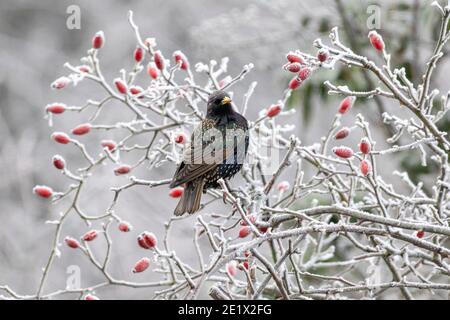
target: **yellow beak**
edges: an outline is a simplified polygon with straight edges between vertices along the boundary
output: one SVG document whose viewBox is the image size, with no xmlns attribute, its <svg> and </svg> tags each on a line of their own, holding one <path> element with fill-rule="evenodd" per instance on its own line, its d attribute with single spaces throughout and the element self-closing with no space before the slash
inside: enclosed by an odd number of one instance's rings
<svg viewBox="0 0 450 320">
<path fill-rule="evenodd" d="M 232 102 L 232 99 L 226 96 L 226 98 L 225 96 L 221 102 L 221 105 L 224 105 L 229 103 Z"/>
</svg>

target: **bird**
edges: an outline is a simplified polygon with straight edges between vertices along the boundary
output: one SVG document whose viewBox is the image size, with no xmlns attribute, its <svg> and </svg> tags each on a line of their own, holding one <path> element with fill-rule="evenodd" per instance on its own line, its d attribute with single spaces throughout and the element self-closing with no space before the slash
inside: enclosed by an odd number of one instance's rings
<svg viewBox="0 0 450 320">
<path fill-rule="evenodd" d="M 174 211 L 175 216 L 180 216 L 186 213 L 192 214 L 200 210 L 201 196 L 210 188 L 219 188 L 218 180 L 231 178 L 240 171 L 248 151 L 249 139 L 248 123 L 247 119 L 233 108 L 232 100 L 227 92 L 219 90 L 210 94 L 207 101 L 207 110 L 205 118 L 194 128 L 190 139 L 184 150 L 182 160 L 177 168 L 170 184 L 170 188 L 184 186 L 184 191 Z"/>
</svg>

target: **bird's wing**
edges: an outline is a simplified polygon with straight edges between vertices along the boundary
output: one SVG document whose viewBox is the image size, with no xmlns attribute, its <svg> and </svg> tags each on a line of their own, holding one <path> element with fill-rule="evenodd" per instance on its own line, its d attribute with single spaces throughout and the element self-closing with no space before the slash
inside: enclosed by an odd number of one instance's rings
<svg viewBox="0 0 450 320">
<path fill-rule="evenodd" d="M 171 186 L 176 186 L 197 179 L 206 173 L 216 169 L 219 164 L 231 162 L 229 163 L 242 163 L 245 157 L 248 141 L 247 131 L 241 130 L 234 124 L 226 126 L 225 136 L 223 130 L 215 128 L 216 120 L 205 119 L 194 131 L 191 137 L 190 145 L 185 150 L 183 157 L 183 161 L 178 168 L 173 178 Z"/>
<path fill-rule="evenodd" d="M 216 168 L 218 164 L 212 161 L 211 157 L 208 158 L 207 152 L 212 147 L 207 147 L 212 143 L 211 139 L 207 139 L 208 131 L 214 128 L 215 121 L 205 119 L 195 128 L 191 136 L 190 143 L 186 147 L 184 151 L 182 164 L 180 164 L 175 173 L 170 186 L 173 187 L 192 181 L 200 177 L 206 173 Z"/>
</svg>

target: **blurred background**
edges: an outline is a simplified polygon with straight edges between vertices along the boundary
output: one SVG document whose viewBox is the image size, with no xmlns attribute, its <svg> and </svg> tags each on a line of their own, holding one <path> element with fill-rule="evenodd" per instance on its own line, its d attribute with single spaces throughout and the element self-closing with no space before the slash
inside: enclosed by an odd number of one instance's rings
<svg viewBox="0 0 450 320">
<path fill-rule="evenodd" d="M 371 4 L 379 8 L 379 29 L 392 55 L 392 65 L 405 67 L 410 78 L 417 83 L 437 37 L 439 18 L 430 5 L 431 1 L 349 1 L 285 0 L 281 1 L 249 0 L 208 1 L 204 0 L 176 1 L 159 0 L 145 1 L 118 0 L 104 1 L 60 1 L 2 0 L 0 4 L 0 223 L 0 284 L 7 284 L 21 294 L 34 294 L 51 246 L 54 226 L 44 222 L 55 219 L 63 207 L 53 206 L 32 194 L 32 187 L 37 184 L 51 185 L 55 190 L 65 190 L 69 183 L 52 167 L 51 157 L 59 152 L 75 167 L 82 160 L 73 148 L 62 149 L 48 138 L 54 130 L 67 132 L 81 121 L 81 117 L 58 117 L 51 129 L 44 118 L 44 107 L 53 101 L 82 106 L 89 97 L 99 97 L 97 88 L 87 82 L 60 92 L 50 90 L 50 83 L 66 72 L 62 65 L 67 61 L 76 66 L 90 45 L 92 36 L 99 30 L 105 31 L 106 45 L 99 56 L 108 81 L 118 76 L 120 69 L 133 67 L 131 56 L 135 46 L 135 38 L 127 20 L 127 12 L 131 9 L 144 37 L 156 37 L 159 49 L 169 58 L 174 50 L 182 50 L 193 64 L 229 56 L 229 69 L 231 76 L 239 73 L 243 65 L 252 62 L 256 66 L 245 80 L 232 89 L 239 102 L 253 80 L 259 83 L 249 106 L 249 119 L 255 119 L 259 111 L 280 99 L 290 77 L 282 69 L 287 51 L 297 49 L 316 54 L 311 42 L 320 36 L 326 41 L 330 28 L 340 26 L 342 40 L 357 52 L 368 55 L 376 61 L 381 62 L 369 47 L 367 36 Z M 294 116 L 282 120 L 296 125 L 295 132 L 305 144 L 315 143 L 327 131 L 340 98 L 328 95 L 322 83 L 326 78 L 337 84 L 347 84 L 355 90 L 369 90 L 378 84 L 374 79 L 357 70 L 339 67 L 335 70 L 319 72 L 291 97 L 287 107 L 296 109 Z M 115 212 L 135 226 L 135 232 L 119 236 L 126 240 L 116 241 L 112 274 L 119 278 L 151 282 L 149 275 L 130 276 L 130 267 L 141 254 L 133 250 L 136 233 L 150 229 L 158 235 L 163 233 L 164 223 L 172 213 L 175 202 L 168 197 L 166 188 L 153 189 L 135 188 L 124 194 Z M 62 258 L 56 260 L 46 287 L 47 292 L 65 287 L 68 265 L 80 265 L 82 287 L 102 281 L 100 276 L 79 253 L 68 253 L 66 248 L 61 248 Z M 103 212 L 113 196 L 108 187 L 126 184 L 126 178 L 112 176 L 110 168 L 98 173 L 90 187 L 92 191 L 82 201 L 87 213 L 93 215 Z M 385 99 L 358 100 L 353 115 L 359 112 L 369 119 L 380 149 L 392 130 L 381 122 L 380 114 L 385 111 L 397 113 L 398 106 Z M 382 167 L 388 174 L 395 168 L 408 171 L 413 179 L 426 181 L 426 176 L 436 170 L 432 166 L 422 167 L 416 157 L 405 155 L 401 158 L 387 158 Z M 172 246 L 183 259 L 189 259 L 189 250 L 185 249 L 187 240 L 191 246 L 193 219 L 189 218 L 175 226 Z M 129 289 L 110 287 L 101 291 L 102 298 L 149 298 L 153 289 Z M 81 29 L 69 30 L 66 26 L 67 8 L 72 5 L 80 6 Z M 72 235 L 78 238 L 86 228 L 75 215 L 73 221 L 68 220 L 63 235 Z M 448 58 L 444 56 L 433 85 L 445 91 Z M 135 175 L 147 179 L 171 178 L 173 168 L 161 168 L 150 174 L 144 170 Z M 449 119 L 440 123 L 441 129 L 449 131 Z M 349 117 L 343 125 L 351 125 L 353 118 Z"/>
</svg>

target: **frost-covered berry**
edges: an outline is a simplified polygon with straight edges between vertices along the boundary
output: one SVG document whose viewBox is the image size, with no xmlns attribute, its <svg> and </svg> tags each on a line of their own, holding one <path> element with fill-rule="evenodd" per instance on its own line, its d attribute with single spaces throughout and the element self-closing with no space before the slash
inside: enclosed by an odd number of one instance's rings
<svg viewBox="0 0 450 320">
<path fill-rule="evenodd" d="M 301 64 L 305 64 L 305 63 L 302 57 L 292 52 L 289 52 L 286 56 L 287 60 L 292 63 L 293 63 L 297 62 Z"/>
<path fill-rule="evenodd" d="M 80 245 L 78 241 L 75 239 L 71 237 L 66 237 L 64 240 L 67 246 L 69 246 L 71 248 L 75 249 L 79 248 Z"/>
<path fill-rule="evenodd" d="M 263 233 L 266 233 L 268 231 L 268 227 L 259 227 L 258 230 Z"/>
<path fill-rule="evenodd" d="M 175 60 L 177 64 L 179 64 L 181 69 L 186 70 L 188 69 L 189 65 L 188 61 L 185 55 L 180 51 L 175 51 L 173 55 Z"/>
<path fill-rule="evenodd" d="M 173 198 L 177 198 L 181 197 L 184 191 L 184 188 L 182 187 L 174 187 L 176 188 L 172 188 L 169 192 L 169 196 Z"/>
<path fill-rule="evenodd" d="M 59 114 L 63 113 L 66 109 L 66 105 L 62 103 L 54 103 L 46 106 L 46 111 L 55 114 Z"/>
<path fill-rule="evenodd" d="M 239 266 L 239 269 L 242 270 L 249 270 L 249 262 L 247 260 L 243 261 Z"/>
<path fill-rule="evenodd" d="M 253 214 L 251 214 L 247 216 L 247 218 L 250 222 L 250 223 L 254 224 L 256 222 L 257 218 L 257 214 L 255 213 Z M 248 225 L 246 221 L 243 218 L 240 222 L 240 225 L 245 226 L 247 226 Z"/>
<path fill-rule="evenodd" d="M 311 68 L 307 67 L 303 67 L 300 71 L 298 75 L 298 78 L 302 81 L 306 80 L 310 75 L 311 73 Z"/>
<path fill-rule="evenodd" d="M 289 83 L 289 87 L 291 90 L 295 90 L 296 89 L 301 85 L 302 81 L 299 77 L 297 77 L 297 76 L 293 78 Z"/>
<path fill-rule="evenodd" d="M 159 50 L 154 53 L 154 62 L 157 68 L 162 71 L 164 68 L 165 63 L 164 58 L 161 52 Z"/>
<path fill-rule="evenodd" d="M 143 60 L 145 53 L 143 49 L 144 48 L 138 47 L 137 47 L 134 52 L 134 58 L 137 63 L 141 62 Z"/>
<path fill-rule="evenodd" d="M 150 259 L 146 257 L 145 257 L 136 262 L 136 263 L 132 271 L 134 273 L 139 273 L 144 271 L 149 267 L 150 263 Z"/>
<path fill-rule="evenodd" d="M 127 165 L 121 165 L 117 167 L 114 170 L 115 175 L 119 175 L 128 174 L 131 170 L 131 166 Z"/>
<path fill-rule="evenodd" d="M 327 49 L 324 48 L 320 49 L 317 53 L 317 57 L 320 62 L 326 62 L 324 61 L 328 60 L 329 56 L 329 51 Z"/>
<path fill-rule="evenodd" d="M 344 98 L 339 105 L 338 110 L 339 113 L 341 114 L 345 114 L 353 105 L 356 98 L 355 96 L 349 96 L 345 98 Z"/>
<path fill-rule="evenodd" d="M 158 77 L 159 72 L 154 62 L 150 62 L 147 66 L 147 72 L 152 79 L 157 79 Z"/>
<path fill-rule="evenodd" d="M 251 230 L 252 229 L 248 226 L 244 226 L 240 228 L 239 232 L 239 236 L 240 238 L 244 238 L 248 236 L 250 234 Z"/>
<path fill-rule="evenodd" d="M 284 69 L 290 72 L 295 73 L 299 72 L 301 69 L 301 64 L 297 62 L 293 62 L 295 63 L 289 63 L 284 66 Z"/>
<path fill-rule="evenodd" d="M 81 124 L 72 129 L 72 134 L 77 135 L 83 135 L 88 133 L 91 131 L 92 125 L 89 123 L 83 123 L 85 124 Z"/>
<path fill-rule="evenodd" d="M 90 241 L 94 240 L 97 236 L 98 234 L 97 230 L 93 230 L 89 231 L 82 236 L 82 240 L 85 241 Z"/>
<path fill-rule="evenodd" d="M 104 148 L 108 148 L 109 151 L 113 151 L 117 146 L 116 142 L 112 140 L 102 140 L 101 142 L 101 146 Z"/>
<path fill-rule="evenodd" d="M 277 190 L 280 192 L 284 192 L 288 190 L 290 186 L 290 185 L 288 181 L 283 181 L 279 182 L 277 186 Z"/>
<path fill-rule="evenodd" d="M 380 34 L 379 34 L 374 30 L 373 30 L 369 32 L 368 37 L 371 44 L 377 51 L 381 52 L 383 51 L 385 46 L 384 43 L 384 42 Z"/>
<path fill-rule="evenodd" d="M 103 47 L 105 42 L 105 38 L 104 33 L 103 31 L 98 31 L 94 36 L 92 40 L 92 47 L 95 49 L 99 49 Z"/>
<path fill-rule="evenodd" d="M 185 144 L 187 141 L 187 135 L 183 132 L 179 132 L 181 133 L 177 133 L 174 138 L 175 143 L 180 144 Z"/>
<path fill-rule="evenodd" d="M 227 274 L 231 277 L 234 277 L 237 273 L 237 262 L 233 260 L 233 261 L 228 262 L 226 266 L 226 270 Z"/>
<path fill-rule="evenodd" d="M 131 86 L 129 90 L 132 95 L 139 95 L 144 91 L 143 88 L 142 88 L 138 86 Z M 143 98 L 143 95 L 142 95 L 137 98 Z"/>
<path fill-rule="evenodd" d="M 132 226 L 127 222 L 125 221 L 123 221 L 119 223 L 118 228 L 121 232 L 128 232 L 132 230 Z"/>
<path fill-rule="evenodd" d="M 351 158 L 353 155 L 353 151 L 351 148 L 344 146 L 339 146 L 341 147 L 336 147 L 332 150 L 338 157 L 345 158 Z"/>
<path fill-rule="evenodd" d="M 369 154 L 371 150 L 371 145 L 369 141 L 366 137 L 365 137 L 361 139 L 359 146 L 360 151 L 364 154 Z"/>
<path fill-rule="evenodd" d="M 65 161 L 63 157 L 59 155 L 54 155 L 52 159 L 52 164 L 53 162 L 54 167 L 60 170 L 63 170 L 65 167 Z"/>
<path fill-rule="evenodd" d="M 68 85 L 70 82 L 71 84 L 71 79 L 67 77 L 63 76 L 57 79 L 53 82 L 52 81 L 51 88 L 54 89 L 62 89 Z"/>
<path fill-rule="evenodd" d="M 98 297 L 91 294 L 87 294 L 84 298 L 84 300 L 100 300 Z"/>
<path fill-rule="evenodd" d="M 69 136 L 65 133 L 61 132 L 54 132 L 51 136 L 52 139 L 57 142 L 61 144 L 68 144 L 71 140 Z"/>
<path fill-rule="evenodd" d="M 424 237 L 425 233 L 423 230 L 418 230 L 416 233 L 416 237 L 420 239 L 422 239 Z"/>
<path fill-rule="evenodd" d="M 366 160 L 362 160 L 360 164 L 360 169 L 361 173 L 363 176 L 367 176 L 369 173 L 371 168 L 370 163 Z"/>
<path fill-rule="evenodd" d="M 81 65 L 77 67 L 78 70 L 83 73 L 88 73 L 92 70 L 91 69 L 89 66 L 85 65 Z"/>
<path fill-rule="evenodd" d="M 153 233 L 146 231 L 144 231 L 138 236 L 137 241 L 140 247 L 144 248 L 145 249 L 150 249 L 155 247 L 157 243 L 157 239 L 155 235 Z"/>
<path fill-rule="evenodd" d="M 228 75 L 224 78 L 220 80 L 218 84 L 220 89 L 224 88 L 227 85 L 232 81 L 232 77 Z"/>
<path fill-rule="evenodd" d="M 351 130 L 347 127 L 345 127 L 341 128 L 335 135 L 334 138 L 337 140 L 343 139 L 347 137 L 349 135 L 350 131 Z"/>
<path fill-rule="evenodd" d="M 122 94 L 126 94 L 127 90 L 126 84 L 119 78 L 115 78 L 117 79 L 114 79 L 114 83 L 116 87 L 117 90 Z"/>
<path fill-rule="evenodd" d="M 49 198 L 52 196 L 53 192 L 52 188 L 45 186 L 38 185 L 33 188 L 33 193 L 43 198 Z"/>
<path fill-rule="evenodd" d="M 270 118 L 277 116 L 282 110 L 282 106 L 279 104 L 274 104 L 270 106 L 266 113 L 266 116 Z"/>
</svg>

